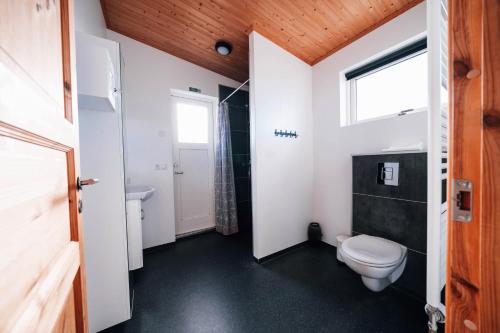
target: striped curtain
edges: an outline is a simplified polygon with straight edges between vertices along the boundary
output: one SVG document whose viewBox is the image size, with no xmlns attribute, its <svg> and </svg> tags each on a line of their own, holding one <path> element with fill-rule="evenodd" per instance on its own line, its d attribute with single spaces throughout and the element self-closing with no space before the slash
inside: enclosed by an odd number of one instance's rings
<svg viewBox="0 0 500 333">
<path fill-rule="evenodd" d="M 235 187 L 232 158 L 231 137 L 228 104 L 226 102 L 219 104 L 219 110 L 217 120 L 215 159 L 215 203 L 216 225 L 216 231 L 225 235 L 229 235 L 238 232 L 238 227 L 236 201 Z"/>
</svg>

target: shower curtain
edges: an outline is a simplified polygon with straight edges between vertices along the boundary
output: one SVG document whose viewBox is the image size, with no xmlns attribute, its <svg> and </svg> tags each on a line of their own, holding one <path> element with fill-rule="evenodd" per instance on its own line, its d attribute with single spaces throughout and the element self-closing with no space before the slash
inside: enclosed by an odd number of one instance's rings
<svg viewBox="0 0 500 333">
<path fill-rule="evenodd" d="M 217 121 L 216 141 L 215 162 L 215 199 L 216 231 L 225 235 L 229 235 L 238 232 L 236 200 L 234 177 L 232 160 L 231 137 L 228 104 L 225 102 L 219 105 Z"/>
</svg>

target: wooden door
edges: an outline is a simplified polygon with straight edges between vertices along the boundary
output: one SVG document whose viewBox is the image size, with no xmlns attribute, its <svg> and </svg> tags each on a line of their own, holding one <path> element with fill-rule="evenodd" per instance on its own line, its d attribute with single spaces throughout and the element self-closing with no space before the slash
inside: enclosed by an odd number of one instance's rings
<svg viewBox="0 0 500 333">
<path fill-rule="evenodd" d="M 0 0 L 0 332 L 87 332 L 82 224 L 79 218 L 76 182 L 78 171 L 78 137 L 76 104 L 72 94 L 75 90 L 74 49 L 71 0 Z"/>
<path fill-rule="evenodd" d="M 452 180 L 461 179 L 472 182 L 472 193 L 469 205 L 467 195 L 461 195 L 461 200 L 457 200 L 452 187 L 449 188 L 449 213 L 448 266 L 446 292 L 446 332 L 500 332 L 500 18 L 500 0 L 451 0 L 449 4 L 449 30 L 451 131 L 450 160 L 450 172 Z M 470 221 L 463 222 L 453 214 L 453 207 L 459 204 L 470 214 Z"/>
</svg>

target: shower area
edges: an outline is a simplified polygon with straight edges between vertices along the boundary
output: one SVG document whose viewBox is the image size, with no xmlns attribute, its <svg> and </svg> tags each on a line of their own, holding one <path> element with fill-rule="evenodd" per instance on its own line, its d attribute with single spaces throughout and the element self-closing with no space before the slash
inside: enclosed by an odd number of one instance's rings
<svg viewBox="0 0 500 333">
<path fill-rule="evenodd" d="M 251 201 L 250 146 L 249 103 L 249 94 L 245 87 L 235 91 L 235 88 L 219 85 L 219 100 L 227 104 L 227 112 L 229 120 L 229 135 L 231 146 L 232 167 L 234 178 L 234 185 L 236 196 L 236 206 L 238 226 L 238 232 L 247 239 L 251 240 L 252 234 L 252 214 L 251 209 L 252 205 Z"/>
</svg>

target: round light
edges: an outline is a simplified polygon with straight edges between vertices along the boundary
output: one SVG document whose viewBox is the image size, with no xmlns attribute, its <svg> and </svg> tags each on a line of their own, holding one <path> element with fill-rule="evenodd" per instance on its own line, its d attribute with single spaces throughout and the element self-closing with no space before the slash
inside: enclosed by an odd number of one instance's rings
<svg viewBox="0 0 500 333">
<path fill-rule="evenodd" d="M 232 48 L 231 44 L 225 41 L 221 40 L 219 41 L 217 41 L 215 45 L 215 49 L 220 55 L 225 56 L 229 55 L 231 53 L 232 49 Z"/>
<path fill-rule="evenodd" d="M 217 49 L 217 52 L 222 55 L 224 55 L 224 56 L 229 54 L 229 49 L 227 47 L 223 46 L 219 46 Z"/>
</svg>

